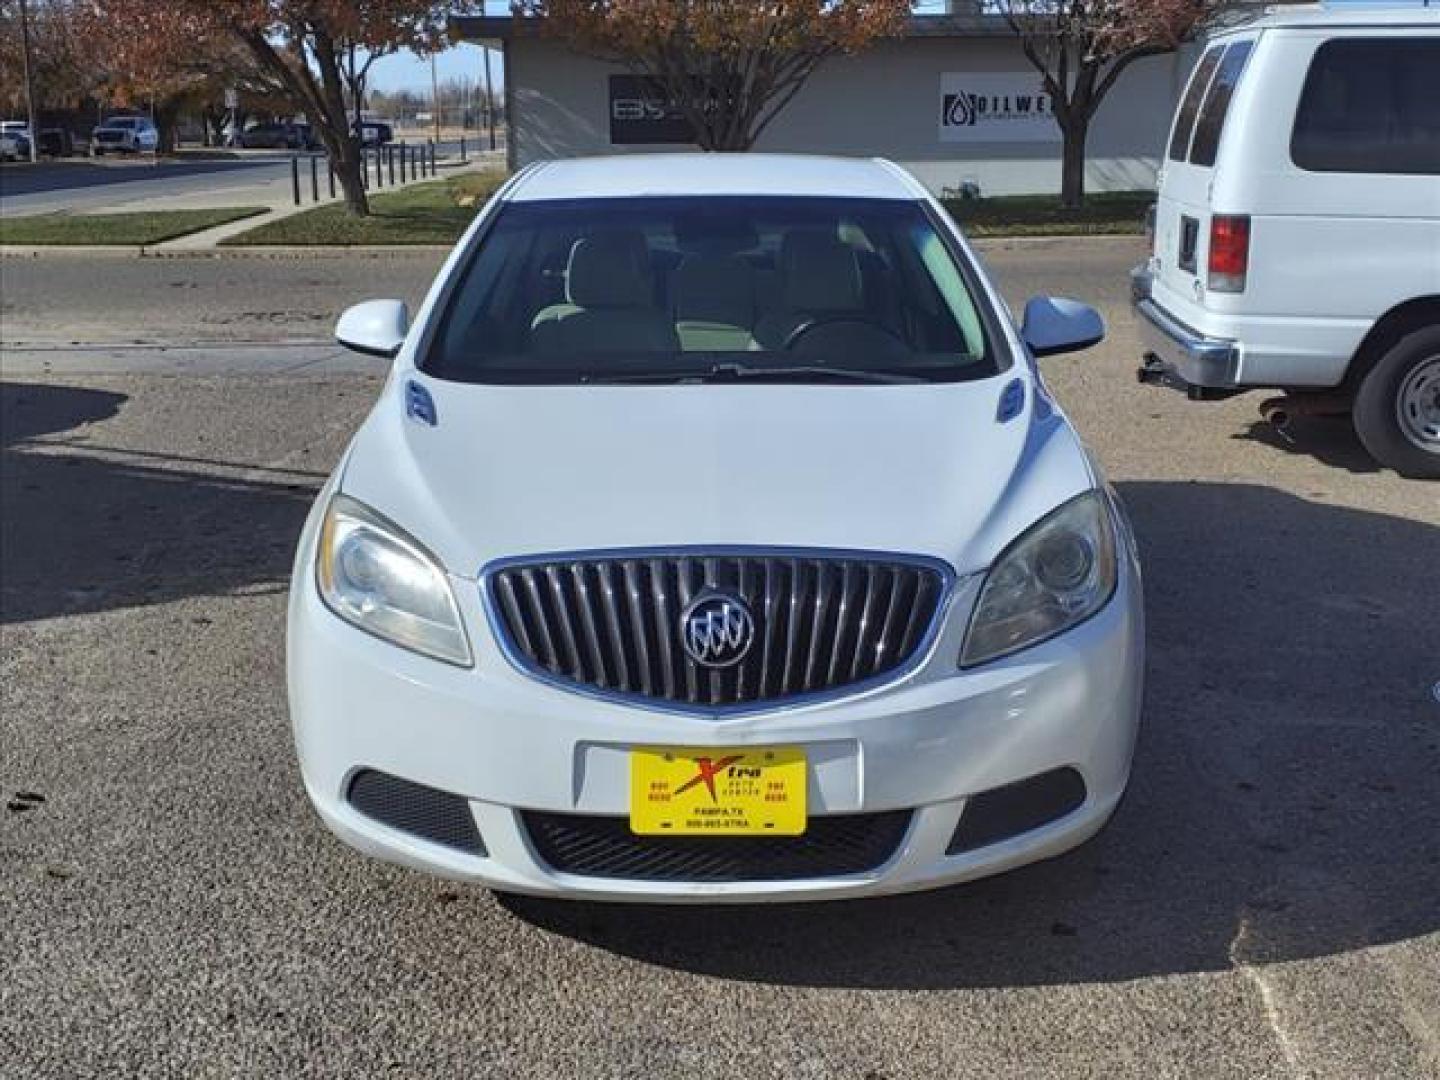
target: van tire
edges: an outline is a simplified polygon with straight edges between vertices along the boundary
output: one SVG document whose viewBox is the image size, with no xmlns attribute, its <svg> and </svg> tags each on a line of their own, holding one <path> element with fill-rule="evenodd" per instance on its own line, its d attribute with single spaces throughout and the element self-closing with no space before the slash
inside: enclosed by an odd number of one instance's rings
<svg viewBox="0 0 1440 1080">
<path fill-rule="evenodd" d="M 1402 476 L 1419 479 L 1440 479 L 1440 450 L 1427 450 L 1413 442 L 1402 429 L 1398 413 L 1399 399 L 1407 379 L 1423 365 L 1440 357 L 1440 323 L 1414 330 L 1394 342 L 1362 380 L 1354 402 L 1352 418 L 1357 435 L 1367 451 L 1380 463 L 1393 469 Z"/>
</svg>

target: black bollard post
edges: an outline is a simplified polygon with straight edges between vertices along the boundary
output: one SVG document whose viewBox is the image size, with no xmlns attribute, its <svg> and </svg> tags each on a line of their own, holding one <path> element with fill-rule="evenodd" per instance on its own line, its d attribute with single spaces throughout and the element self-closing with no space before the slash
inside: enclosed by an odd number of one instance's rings
<svg viewBox="0 0 1440 1080">
<path fill-rule="evenodd" d="M 387 145 L 386 150 L 388 177 L 388 183 L 393 187 L 396 181 L 394 153 L 394 149 L 393 145 Z"/>
<path fill-rule="evenodd" d="M 294 206 L 301 206 L 301 196 L 299 162 L 298 155 L 292 155 L 291 163 L 292 167 L 292 191 Z"/>
<path fill-rule="evenodd" d="M 400 165 L 400 179 L 403 184 L 407 181 L 408 163 L 408 148 L 405 143 L 401 143 L 399 147 Z"/>
<path fill-rule="evenodd" d="M 462 135 L 459 142 L 459 151 L 460 161 L 462 165 L 467 164 L 466 149 L 466 138 Z"/>
<path fill-rule="evenodd" d="M 310 154 L 310 181 L 312 202 L 318 202 L 320 198 L 319 191 L 318 168 L 318 159 L 316 155 Z"/>
<path fill-rule="evenodd" d="M 336 196 L 336 189 L 335 174 L 332 160 L 327 156 L 328 195 L 333 200 Z"/>
</svg>

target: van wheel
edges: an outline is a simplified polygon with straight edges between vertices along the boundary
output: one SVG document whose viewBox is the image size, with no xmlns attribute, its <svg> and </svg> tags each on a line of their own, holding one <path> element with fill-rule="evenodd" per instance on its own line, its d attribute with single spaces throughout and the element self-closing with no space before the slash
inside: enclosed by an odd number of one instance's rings
<svg viewBox="0 0 1440 1080">
<path fill-rule="evenodd" d="M 1440 479 L 1440 324 L 1412 331 L 1394 344 L 1364 378 L 1354 401 L 1353 422 L 1360 440 L 1375 459 L 1406 477 Z"/>
</svg>

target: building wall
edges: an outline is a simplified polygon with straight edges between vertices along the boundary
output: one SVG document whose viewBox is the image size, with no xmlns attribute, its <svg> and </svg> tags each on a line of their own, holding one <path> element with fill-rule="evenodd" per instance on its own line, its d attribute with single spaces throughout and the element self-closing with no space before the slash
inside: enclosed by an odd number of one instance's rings
<svg viewBox="0 0 1440 1080">
<path fill-rule="evenodd" d="M 1012 37 L 962 39 L 910 39 L 884 43 L 855 57 L 837 57 L 826 63 L 760 138 L 756 150 L 888 156 L 906 166 L 937 194 L 973 180 L 984 194 L 1048 193 L 1059 191 L 1060 141 L 947 142 L 940 139 L 942 73 L 1013 73 L 1015 85 L 1039 89 L 1039 78 L 1028 65 Z M 572 53 L 551 41 L 520 39 L 508 43 L 507 86 L 512 106 L 513 165 L 544 159 L 621 152 L 660 152 L 691 149 L 675 145 L 610 145 L 608 75 L 622 70 Z M 1087 181 L 1090 191 L 1151 188 L 1172 113 L 1194 56 L 1188 52 L 1138 61 L 1122 75 L 1097 114 L 1090 130 Z"/>
</svg>

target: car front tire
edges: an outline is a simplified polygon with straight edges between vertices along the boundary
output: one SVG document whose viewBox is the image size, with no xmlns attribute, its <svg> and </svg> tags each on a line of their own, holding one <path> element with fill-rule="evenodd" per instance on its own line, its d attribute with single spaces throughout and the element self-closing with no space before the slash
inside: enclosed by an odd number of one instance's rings
<svg viewBox="0 0 1440 1080">
<path fill-rule="evenodd" d="M 1384 354 L 1362 381 L 1353 406 L 1353 424 L 1364 447 L 1376 460 L 1406 477 L 1421 479 L 1440 479 L 1440 324 L 1419 328 L 1398 339 Z"/>
</svg>

